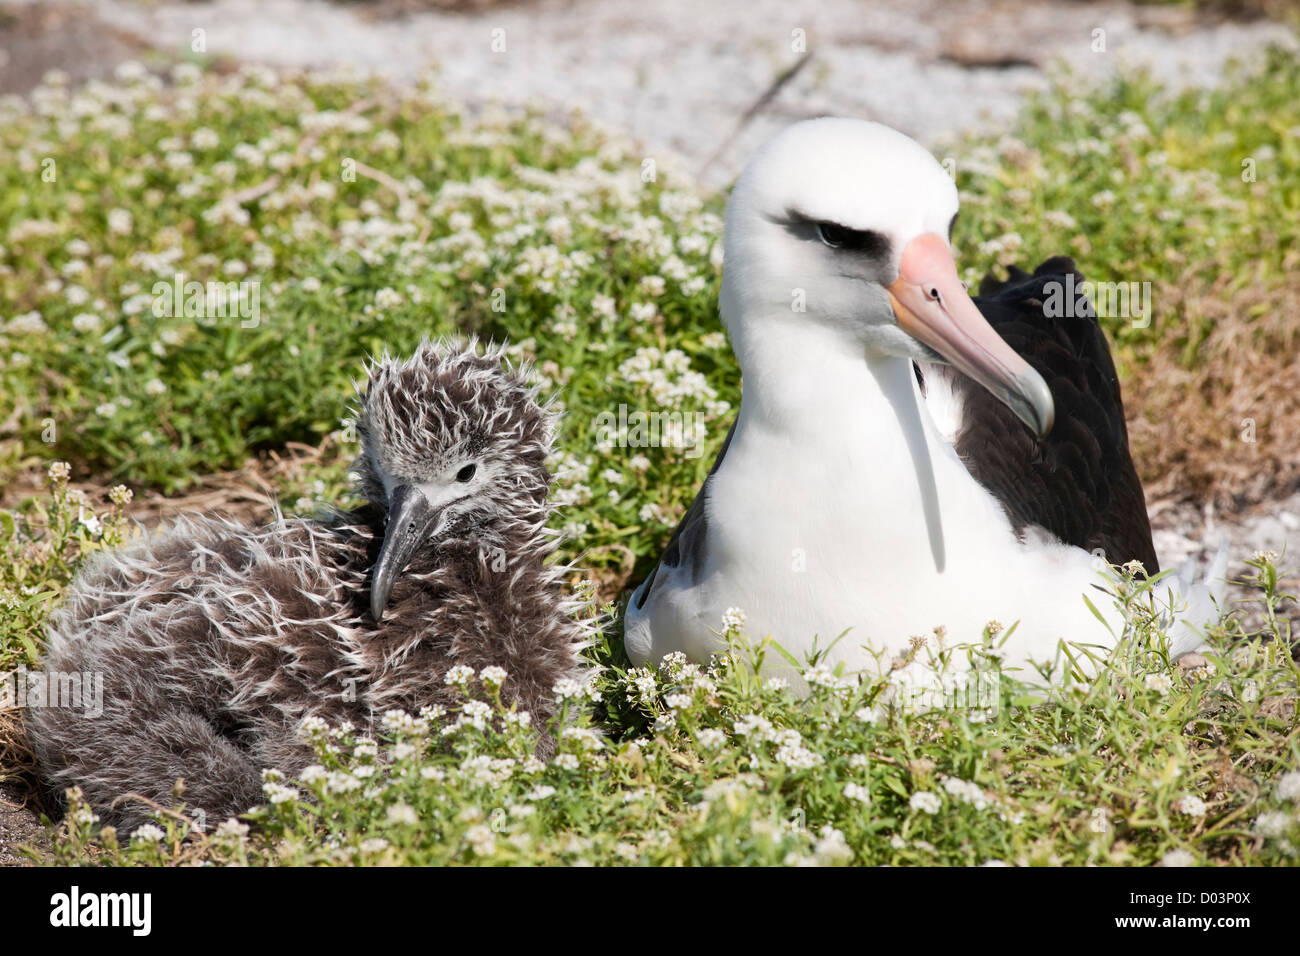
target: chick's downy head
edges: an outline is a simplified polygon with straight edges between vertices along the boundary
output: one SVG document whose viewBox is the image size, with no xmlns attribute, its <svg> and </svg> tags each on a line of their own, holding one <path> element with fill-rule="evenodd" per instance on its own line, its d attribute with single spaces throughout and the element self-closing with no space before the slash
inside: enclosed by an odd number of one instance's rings
<svg viewBox="0 0 1300 956">
<path fill-rule="evenodd" d="M 359 390 L 356 423 L 363 450 L 355 466 L 360 492 L 387 513 L 384 547 L 376 566 L 372 605 L 378 620 L 393 583 L 416 552 L 451 537 L 487 534 L 508 521 L 526 521 L 544 508 L 551 477 L 544 462 L 551 449 L 554 429 L 551 415 L 537 401 L 535 388 L 528 384 L 526 370 L 503 365 L 503 350 L 425 341 L 408 360 L 384 358 L 372 366 L 367 383 Z"/>
</svg>

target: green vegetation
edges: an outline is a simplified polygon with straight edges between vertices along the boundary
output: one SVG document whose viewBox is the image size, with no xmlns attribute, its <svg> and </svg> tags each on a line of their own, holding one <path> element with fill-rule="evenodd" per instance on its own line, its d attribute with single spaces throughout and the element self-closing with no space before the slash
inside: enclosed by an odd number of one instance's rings
<svg viewBox="0 0 1300 956">
<path fill-rule="evenodd" d="M 327 449 L 307 479 L 278 486 L 286 505 L 343 500 L 354 441 L 340 423 L 368 355 L 407 352 L 425 335 L 466 334 L 509 340 L 567 412 L 555 466 L 566 548 L 610 595 L 647 571 L 708 468 L 739 396 L 738 372 L 716 317 L 722 198 L 702 196 L 668 156 L 650 156 L 576 116 L 561 123 L 537 113 L 464 114 L 430 87 L 403 94 L 366 79 L 245 69 L 223 76 L 182 64 L 164 81 L 127 67 L 116 82 L 72 90 L 49 80 L 27 101 L 0 104 L 0 300 L 0 396 L 0 479 L 8 484 L 66 460 L 74 481 L 171 492 L 294 441 Z M 672 661 L 655 673 L 628 671 L 613 627 L 593 653 L 594 683 L 576 689 L 557 761 L 531 762 L 522 728 L 494 725 L 495 693 L 476 679 L 467 688 L 487 710 L 392 719 L 381 741 L 317 727 L 321 769 L 304 782 L 268 780 L 269 807 L 245 834 L 235 825 L 190 836 L 172 814 L 137 838 L 101 834 L 79 808 L 59 827 L 60 862 L 265 862 L 1024 863 L 1294 863 L 1298 844 L 1296 675 L 1272 557 L 1252 564 L 1267 622 L 1252 642 L 1231 622 L 1201 666 L 1178 670 L 1161 657 L 1159 628 L 1134 608 L 1130 637 L 1098 679 L 1036 697 L 1007 674 L 986 708 L 921 712 L 889 706 L 886 687 L 814 670 L 807 700 L 751 676 L 747 646 L 705 668 Z M 951 147 L 964 204 L 955 239 L 967 277 L 1069 251 L 1090 279 L 1152 282 L 1158 315 L 1147 327 L 1108 317 L 1128 388 L 1161 362 L 1195 370 L 1215 329 L 1186 299 L 1187 288 L 1284 290 L 1300 240 L 1300 59 L 1277 53 L 1221 90 L 1169 95 L 1137 76 L 1080 97 L 1056 91 L 1030 102 L 1016 135 Z M 81 496 L 55 465 L 51 491 L 9 498 L 0 516 L 0 670 L 36 663 L 45 619 L 83 557 L 132 535 L 126 490 Z M 677 448 L 633 449 L 602 441 L 595 423 L 620 407 L 700 415 Z M 191 300 L 188 282 L 248 283 L 236 308 L 215 315 L 216 293 Z M 179 276 L 189 313 L 158 298 Z M 1247 342 L 1267 309 L 1239 316 Z"/>
<path fill-rule="evenodd" d="M 798 700 L 780 679 L 756 677 L 765 655 L 784 654 L 769 642 L 755 647 L 730 630 L 731 651 L 702 668 L 675 655 L 654 671 L 603 666 L 586 682 L 556 687 L 565 706 L 553 727 L 558 756 L 546 763 L 534 757 L 530 723 L 501 705 L 499 675 L 456 674 L 468 701 L 458 713 L 386 714 L 378 738 L 316 722 L 303 727 L 320 761 L 294 782 L 266 773 L 267 805 L 244 822 L 207 821 L 202 833 L 184 811 L 184 795 L 133 836 L 98 829 L 90 809 L 76 803 L 56 831 L 56 862 L 160 865 L 198 862 L 256 864 L 918 864 L 1292 864 L 1300 842 L 1300 748 L 1296 735 L 1297 669 L 1279 635 L 1277 573 L 1269 557 L 1251 562 L 1271 640 L 1245 643 L 1239 624 L 1217 636 L 1214 651 L 1191 667 L 1170 667 L 1151 604 L 1151 584 L 1126 578 L 1116 594 L 1130 621 L 1123 642 L 1099 677 L 1043 693 L 1003 673 L 988 693 L 936 711 L 909 706 L 884 679 L 860 682 L 815 661 L 803 670 L 811 694 Z M 989 632 L 974 655 L 993 660 L 998 635 Z M 606 642 L 595 654 L 606 663 L 617 654 Z"/>
</svg>

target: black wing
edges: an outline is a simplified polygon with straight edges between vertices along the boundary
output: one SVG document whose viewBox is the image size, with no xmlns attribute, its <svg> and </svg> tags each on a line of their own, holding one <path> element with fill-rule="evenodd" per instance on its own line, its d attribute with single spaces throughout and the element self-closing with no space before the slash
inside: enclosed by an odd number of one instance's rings
<svg viewBox="0 0 1300 956">
<path fill-rule="evenodd" d="M 1084 279 L 1070 258 L 1057 256 L 1042 264 L 1032 276 L 1014 266 L 1003 283 L 987 276 L 973 302 L 1001 337 L 1045 378 L 1055 400 L 1056 418 L 1053 430 L 1041 444 L 1016 415 L 978 384 L 952 369 L 950 384 L 964 411 L 954 447 L 972 474 L 1000 501 L 1018 534 L 1030 525 L 1042 526 L 1065 542 L 1091 551 L 1101 548 L 1110 564 L 1139 560 L 1149 575 L 1159 571 L 1143 491 L 1132 461 L 1119 382 L 1106 338 L 1090 305 L 1061 316 L 1048 315 L 1044 304 L 1056 289 L 1066 290 L 1066 275 L 1073 273 L 1075 290 Z"/>
<path fill-rule="evenodd" d="M 671 536 L 658 563 L 643 586 L 637 605 L 638 609 L 644 608 L 661 567 L 677 568 L 686 562 L 688 568 L 699 569 L 702 565 L 707 535 L 707 525 L 705 503 L 713 476 L 724 459 L 735 431 L 736 423 L 734 420 L 700 490 Z"/>
</svg>

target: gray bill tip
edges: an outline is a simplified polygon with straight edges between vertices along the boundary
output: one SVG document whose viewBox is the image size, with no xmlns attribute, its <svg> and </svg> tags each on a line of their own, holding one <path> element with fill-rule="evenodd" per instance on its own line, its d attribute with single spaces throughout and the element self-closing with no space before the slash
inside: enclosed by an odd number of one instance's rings
<svg viewBox="0 0 1300 956">
<path fill-rule="evenodd" d="M 1055 418 L 1054 400 L 1050 389 L 1043 377 L 1035 369 L 1029 368 L 1015 377 L 1015 382 L 1007 397 L 1007 404 L 1028 427 L 1034 431 L 1039 440 L 1045 439 L 1052 429 Z"/>
<path fill-rule="evenodd" d="M 370 604 L 372 615 L 376 622 L 381 622 L 391 590 L 389 587 L 381 587 L 379 582 L 375 581 L 372 587 L 371 594 L 371 604 Z"/>
</svg>

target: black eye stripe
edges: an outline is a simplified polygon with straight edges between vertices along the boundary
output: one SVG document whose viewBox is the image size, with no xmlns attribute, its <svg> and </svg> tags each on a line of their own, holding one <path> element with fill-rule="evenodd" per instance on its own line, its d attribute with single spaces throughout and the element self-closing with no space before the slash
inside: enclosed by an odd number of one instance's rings
<svg viewBox="0 0 1300 956">
<path fill-rule="evenodd" d="M 824 244 L 832 248 L 861 253 L 873 257 L 880 257 L 889 251 L 889 240 L 883 234 L 869 230 L 857 230 L 829 221 L 816 221 L 815 225 L 818 236 Z"/>
</svg>

